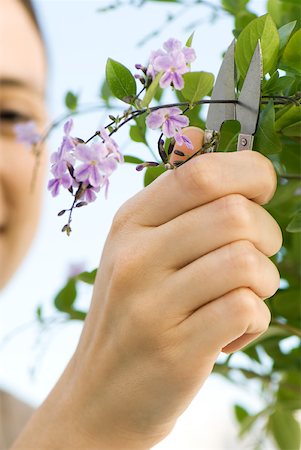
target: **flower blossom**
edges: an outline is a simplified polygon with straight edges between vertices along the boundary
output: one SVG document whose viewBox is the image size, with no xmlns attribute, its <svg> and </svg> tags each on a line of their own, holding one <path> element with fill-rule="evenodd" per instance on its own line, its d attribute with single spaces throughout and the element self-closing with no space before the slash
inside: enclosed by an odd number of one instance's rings
<svg viewBox="0 0 301 450">
<path fill-rule="evenodd" d="M 186 46 L 182 47 L 181 41 L 171 38 L 163 44 L 164 51 L 160 49 L 151 53 L 150 59 L 147 71 L 147 74 L 153 78 L 160 72 L 164 72 L 160 80 L 160 87 L 163 88 L 173 85 L 176 90 L 182 90 L 184 86 L 184 80 L 182 75 L 190 70 L 189 64 L 196 59 L 196 55 L 194 49 Z"/>
<path fill-rule="evenodd" d="M 16 134 L 17 141 L 18 141 L 24 144 L 31 146 L 37 143 L 41 138 L 42 137 L 38 130 L 37 125 L 35 121 L 28 121 L 24 123 L 18 123 L 14 126 L 14 130 Z"/>
<path fill-rule="evenodd" d="M 182 145 L 185 144 L 188 148 L 192 148 L 192 144 L 189 138 L 182 134 L 182 128 L 187 127 L 189 123 L 188 117 L 183 115 L 181 109 L 177 107 L 173 107 L 169 108 L 164 108 L 158 109 L 152 112 L 147 116 L 146 121 L 147 126 L 152 129 L 162 128 L 162 131 L 165 136 L 171 138 L 173 137 L 178 145 Z"/>
<path fill-rule="evenodd" d="M 64 168 L 66 173 L 68 169 L 68 165 L 73 166 L 75 162 L 75 158 L 71 151 L 75 149 L 76 143 L 75 138 L 70 137 L 70 132 L 73 125 L 72 118 L 64 124 L 64 130 L 65 134 L 63 137 L 62 142 L 60 146 L 57 151 L 52 153 L 50 157 L 50 161 L 52 165 L 51 168 L 51 172 L 56 176 L 57 172 L 61 174 Z"/>
<path fill-rule="evenodd" d="M 62 186 L 68 190 L 71 186 L 73 181 L 71 176 L 68 172 L 67 174 L 65 168 L 66 167 L 61 164 L 56 167 L 56 169 L 55 178 L 49 180 L 48 185 L 48 189 L 51 193 L 53 197 L 57 196 L 59 194 L 60 186 Z"/>
<path fill-rule="evenodd" d="M 119 147 L 115 140 L 110 137 L 105 128 L 101 128 L 100 131 L 100 135 L 106 148 L 107 149 L 109 154 L 112 154 L 115 159 L 120 163 L 124 163 L 124 158 L 121 152 L 120 151 Z"/>
<path fill-rule="evenodd" d="M 76 159 L 83 163 L 74 169 L 74 176 L 76 181 L 88 183 L 93 187 L 96 188 L 100 187 L 102 180 L 102 175 L 110 175 L 117 167 L 117 160 L 113 157 L 108 157 L 108 151 L 103 143 L 92 143 L 91 146 L 84 144 L 78 144 L 74 152 Z"/>
</svg>

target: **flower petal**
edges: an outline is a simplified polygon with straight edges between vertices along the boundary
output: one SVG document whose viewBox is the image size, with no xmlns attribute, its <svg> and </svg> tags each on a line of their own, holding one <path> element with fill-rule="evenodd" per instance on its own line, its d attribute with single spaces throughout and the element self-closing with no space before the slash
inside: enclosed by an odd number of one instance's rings
<svg viewBox="0 0 301 450">
<path fill-rule="evenodd" d="M 181 128 L 185 127 L 189 125 L 189 119 L 187 116 L 183 115 L 179 115 L 175 116 L 170 116 L 170 121 L 171 119 L 173 123 L 176 128 Z"/>
<path fill-rule="evenodd" d="M 173 72 L 173 84 L 176 90 L 182 90 L 184 86 L 184 81 L 182 75 L 177 72 Z"/>
<path fill-rule="evenodd" d="M 182 45 L 180 41 L 174 38 L 170 38 L 170 39 L 163 43 L 163 48 L 168 52 L 174 51 L 177 50 L 181 50 Z"/>
<path fill-rule="evenodd" d="M 64 133 L 67 135 L 69 135 L 71 130 L 73 126 L 73 120 L 71 117 L 64 125 Z"/>
<path fill-rule="evenodd" d="M 101 178 L 100 175 L 98 167 L 94 166 L 96 165 L 91 165 L 90 167 L 90 171 L 89 182 L 92 186 L 97 187 L 100 185 Z"/>
<path fill-rule="evenodd" d="M 51 193 L 53 197 L 57 196 L 59 193 L 60 183 L 58 179 L 54 178 L 54 179 L 49 180 L 47 188 Z"/>
<path fill-rule="evenodd" d="M 170 56 L 171 55 L 166 54 L 166 55 L 156 57 L 154 60 L 153 65 L 154 69 L 159 72 L 160 71 L 165 71 L 169 70 L 172 65 L 172 60 Z"/>
<path fill-rule="evenodd" d="M 174 126 L 173 121 L 170 119 L 166 119 L 164 123 L 162 129 L 163 132 L 165 136 L 169 137 L 173 137 L 176 131 L 175 127 Z"/>
<path fill-rule="evenodd" d="M 147 116 L 146 120 L 146 124 L 148 128 L 152 129 L 156 129 L 162 126 L 164 119 L 162 110 L 157 110 L 152 112 Z"/>
<path fill-rule="evenodd" d="M 74 152 L 76 158 L 84 162 L 90 162 L 92 158 L 91 157 L 91 151 L 90 147 L 86 144 L 78 144 L 75 149 Z"/>
<path fill-rule="evenodd" d="M 160 80 L 160 84 L 159 82 L 161 88 L 165 88 L 169 86 L 173 80 L 173 77 L 171 72 L 169 71 L 165 73 L 164 73 Z"/>
<path fill-rule="evenodd" d="M 82 164 L 74 169 L 74 176 L 78 182 L 88 181 L 90 174 L 90 165 L 88 164 Z"/>
<path fill-rule="evenodd" d="M 193 48 L 185 47 L 182 50 L 183 53 L 186 61 L 186 63 L 190 63 L 194 61 L 196 58 L 196 54 L 194 49 Z"/>
</svg>

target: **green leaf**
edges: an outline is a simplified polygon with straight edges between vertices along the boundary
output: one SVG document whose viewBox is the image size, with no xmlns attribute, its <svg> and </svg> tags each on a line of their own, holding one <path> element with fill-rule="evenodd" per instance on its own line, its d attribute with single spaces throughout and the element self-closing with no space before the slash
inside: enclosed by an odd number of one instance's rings
<svg viewBox="0 0 301 450">
<path fill-rule="evenodd" d="M 188 72 L 183 75 L 184 83 L 184 87 L 181 92 L 185 99 L 189 101 L 192 104 L 197 101 L 200 100 L 211 92 L 214 82 L 214 77 L 212 73 L 204 72 Z"/>
<path fill-rule="evenodd" d="M 238 404 L 235 404 L 234 407 L 235 416 L 238 422 L 241 423 L 248 417 L 249 417 L 249 413 L 248 412 L 245 408 Z"/>
<path fill-rule="evenodd" d="M 286 45 L 290 37 L 292 32 L 296 25 L 296 20 L 284 25 L 278 30 L 280 41 L 280 50 L 282 50 Z"/>
<path fill-rule="evenodd" d="M 301 137 L 301 121 L 300 121 L 282 129 L 281 132 L 286 136 L 297 137 Z"/>
<path fill-rule="evenodd" d="M 283 368 L 285 368 L 285 361 L 287 367 L 291 359 L 295 360 L 295 368 L 292 364 L 290 371 L 286 373 L 284 373 L 280 382 L 277 397 L 278 404 L 281 404 L 282 407 L 288 409 L 301 409 L 301 387 L 300 366 L 301 362 L 300 357 L 300 346 L 293 349 L 287 353 L 283 355 Z"/>
<path fill-rule="evenodd" d="M 248 11 L 240 11 L 239 13 L 235 15 L 235 26 L 236 30 L 242 30 L 253 20 L 257 18 L 257 15 Z"/>
<path fill-rule="evenodd" d="M 262 110 L 259 117 L 259 121 L 254 141 L 254 148 L 259 151 L 265 155 L 271 154 L 275 154 L 281 151 L 282 147 L 280 139 L 275 130 L 275 115 L 274 106 L 271 100 L 266 107 Z"/>
<path fill-rule="evenodd" d="M 42 305 L 39 305 L 36 309 L 36 316 L 39 322 L 42 323 L 44 322 L 43 318 L 43 314 Z"/>
<path fill-rule="evenodd" d="M 141 159 L 131 155 L 124 155 L 124 160 L 126 163 L 139 164 L 143 163 L 144 161 Z"/>
<path fill-rule="evenodd" d="M 77 278 L 78 280 L 86 283 L 92 285 L 95 283 L 95 278 L 97 273 L 97 269 L 93 269 L 95 270 L 89 272 L 87 271 L 83 272 L 76 276 L 76 280 Z"/>
<path fill-rule="evenodd" d="M 189 37 L 185 45 L 187 47 L 191 47 L 194 35 L 195 32 L 193 32 Z"/>
<path fill-rule="evenodd" d="M 64 312 L 68 312 L 70 310 L 72 306 L 75 301 L 77 293 L 76 288 L 76 282 L 74 278 L 70 278 L 67 283 L 59 292 L 56 296 L 54 300 L 54 304 L 56 308 L 60 311 Z"/>
<path fill-rule="evenodd" d="M 300 432 L 300 426 L 298 422 L 291 411 L 279 408 L 275 410 L 275 412 L 270 415 L 268 424 L 268 428 L 275 440 L 277 444 L 281 450 L 300 450 L 301 439 Z"/>
<path fill-rule="evenodd" d="M 166 169 L 165 168 L 161 166 L 156 166 L 158 167 L 148 167 L 145 172 L 144 179 L 144 185 L 145 187 L 152 183 L 156 178 L 166 171 Z"/>
<path fill-rule="evenodd" d="M 292 21 L 296 20 L 297 22 L 296 29 L 300 28 L 301 22 L 301 4 L 299 0 L 269 0 L 267 5 L 268 11 L 271 15 L 278 27 L 280 27 Z"/>
<path fill-rule="evenodd" d="M 286 319 L 292 325 L 298 326 L 300 324 L 301 316 L 301 311 L 299 306 L 301 299 L 301 292 L 297 289 L 289 287 L 291 288 L 279 291 L 270 299 L 269 304 L 271 309 L 274 317 L 278 317 Z"/>
<path fill-rule="evenodd" d="M 263 94 L 266 95 L 274 95 L 278 94 L 289 95 L 291 89 L 295 81 L 295 77 L 287 76 L 279 77 L 277 70 L 272 76 L 265 84 L 263 88 Z"/>
<path fill-rule="evenodd" d="M 75 320 L 84 321 L 86 317 L 87 313 L 86 312 L 74 309 L 70 309 L 72 310 L 68 311 L 68 315 L 70 320 Z"/>
<path fill-rule="evenodd" d="M 120 63 L 110 58 L 108 58 L 106 66 L 106 79 L 109 86 L 114 96 L 123 101 L 127 103 L 131 103 L 136 94 L 136 82 L 134 77 L 129 70 L 129 69 Z"/>
<path fill-rule="evenodd" d="M 300 121 L 301 119 L 301 106 L 292 105 L 285 108 L 283 108 L 281 115 L 277 114 L 275 125 L 275 127 L 276 131 L 280 131 L 285 128 L 290 126 Z"/>
<path fill-rule="evenodd" d="M 241 11 L 242 10 L 244 10 L 249 0 L 222 0 L 222 6 L 225 10 L 231 14 L 235 15 Z"/>
<path fill-rule="evenodd" d="M 286 231 L 293 233 L 297 232 L 301 232 L 301 211 L 298 211 L 289 223 L 287 227 L 286 226 Z"/>
<path fill-rule="evenodd" d="M 141 106 L 144 107 L 148 107 L 148 106 L 156 94 L 157 90 L 158 86 L 159 88 L 159 83 L 161 78 L 163 74 L 163 70 L 162 72 L 160 72 L 156 75 L 151 84 L 148 88 L 142 101 Z"/>
<path fill-rule="evenodd" d="M 271 70 L 275 65 L 278 57 L 279 45 L 279 37 L 277 29 L 273 21 L 267 13 L 266 15 L 262 16 L 251 21 L 241 33 L 238 38 L 236 47 L 235 58 L 238 69 L 242 78 L 245 78 L 248 69 L 254 52 L 259 39 L 260 39 L 263 59 L 263 75 L 271 71 Z"/>
<path fill-rule="evenodd" d="M 219 142 L 217 150 L 226 152 L 231 151 L 236 151 L 239 132 L 240 130 L 240 124 L 238 121 L 234 120 L 229 120 L 223 123 L 220 131 L 221 133 Z"/>
<path fill-rule="evenodd" d="M 70 91 L 68 91 L 65 97 L 65 104 L 67 108 L 71 111 L 75 111 L 77 107 L 78 103 L 78 96 L 72 92 Z"/>
<path fill-rule="evenodd" d="M 143 117 L 140 115 L 135 119 L 136 125 L 132 125 L 130 128 L 130 135 L 131 139 L 135 142 L 141 142 L 147 145 L 146 137 L 146 132 L 145 115 L 143 115 Z"/>
<path fill-rule="evenodd" d="M 294 71 L 301 76 L 301 29 L 295 32 L 284 49 L 281 61 L 284 67 Z"/>
</svg>

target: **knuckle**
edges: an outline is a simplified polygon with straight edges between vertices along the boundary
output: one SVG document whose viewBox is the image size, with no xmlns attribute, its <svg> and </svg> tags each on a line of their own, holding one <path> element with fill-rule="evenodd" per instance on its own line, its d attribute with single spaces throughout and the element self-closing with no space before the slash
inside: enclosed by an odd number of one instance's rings
<svg viewBox="0 0 301 450">
<path fill-rule="evenodd" d="M 124 228 L 125 224 L 129 222 L 131 216 L 131 212 L 129 207 L 128 202 L 124 202 L 119 208 L 115 214 L 112 221 L 111 230 L 112 233 L 118 232 L 122 229 Z"/>
<path fill-rule="evenodd" d="M 217 177 L 214 168 L 214 161 L 210 158 L 207 157 L 211 154 L 207 154 L 195 157 L 190 163 L 184 165 L 183 169 L 187 169 L 178 171 L 181 177 L 180 181 L 181 185 L 188 185 L 188 192 L 192 192 L 193 195 L 198 194 L 203 191 L 210 192 L 215 191 L 216 181 Z"/>
<path fill-rule="evenodd" d="M 239 327 L 239 331 L 243 333 L 245 332 L 251 319 L 256 313 L 258 309 L 258 304 L 257 306 L 258 299 L 250 288 L 237 288 L 232 294 L 230 298 L 227 303 L 232 318 L 234 318 L 236 327 Z"/>
<path fill-rule="evenodd" d="M 251 275 L 255 274 L 256 269 L 258 266 L 258 255 L 254 245 L 249 241 L 245 240 L 241 240 L 230 244 L 229 248 L 230 252 L 229 253 L 230 263 L 234 269 L 250 276 Z"/>
<path fill-rule="evenodd" d="M 226 196 L 222 199 L 223 204 L 223 208 L 227 225 L 233 229 L 244 230 L 244 231 L 248 229 L 252 226 L 252 214 L 250 209 L 249 202 L 243 195 L 239 194 L 234 194 Z"/>
</svg>

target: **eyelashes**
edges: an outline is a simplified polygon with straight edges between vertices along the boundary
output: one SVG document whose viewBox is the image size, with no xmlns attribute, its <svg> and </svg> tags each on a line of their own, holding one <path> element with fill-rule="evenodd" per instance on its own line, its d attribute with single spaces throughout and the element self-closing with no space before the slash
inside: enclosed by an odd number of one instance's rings
<svg viewBox="0 0 301 450">
<path fill-rule="evenodd" d="M 25 115 L 14 110 L 0 110 L 0 123 L 3 122 L 17 123 L 18 122 L 25 122 L 33 119 L 32 118 L 32 117 Z"/>
</svg>

